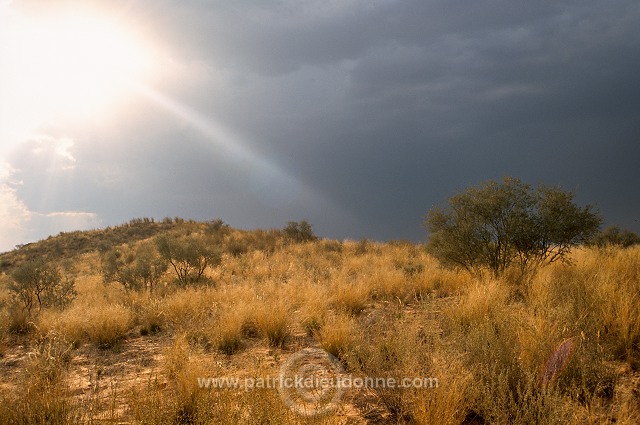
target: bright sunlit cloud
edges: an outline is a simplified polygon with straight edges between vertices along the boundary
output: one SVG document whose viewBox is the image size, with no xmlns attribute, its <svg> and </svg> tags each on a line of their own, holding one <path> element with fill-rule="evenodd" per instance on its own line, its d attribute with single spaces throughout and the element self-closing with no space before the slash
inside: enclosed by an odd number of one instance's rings
<svg viewBox="0 0 640 425">
<path fill-rule="evenodd" d="M 0 252 L 5 252 L 19 244 L 40 239 L 44 235 L 49 235 L 64 231 L 71 231 L 81 229 L 88 229 L 100 227 L 102 222 L 96 213 L 82 211 L 64 211 L 40 212 L 31 210 L 18 195 L 17 189 L 22 183 L 14 178 L 17 171 L 7 163 L 0 161 Z"/>
<path fill-rule="evenodd" d="M 71 13 L 30 18 L 5 9 L 0 15 L 0 86 L 2 93 L 0 104 L 0 115 L 2 119 L 4 144 L 9 139 L 19 139 L 43 124 L 61 119 L 91 118 L 108 112 L 128 91 L 131 83 L 143 81 L 151 66 L 151 51 L 136 34 L 108 18 L 91 14 Z"/>
<path fill-rule="evenodd" d="M 145 84 L 154 64 L 151 44 L 130 28 L 110 16 L 107 11 L 82 12 L 52 8 L 45 14 L 26 15 L 14 7 L 12 2 L 0 1 L 0 252 L 9 249 L 17 243 L 34 240 L 59 231 L 92 228 L 101 224 L 96 213 L 81 211 L 39 211 L 42 205 L 35 209 L 23 200 L 20 191 L 23 183 L 17 178 L 20 171 L 11 166 L 9 158 L 29 146 L 30 153 L 37 162 L 26 167 L 36 167 L 48 175 L 43 192 L 44 197 L 60 179 L 61 173 L 72 173 L 75 167 L 73 127 L 67 124 L 100 119 L 124 111 L 134 84 Z M 62 130 L 64 136 L 53 135 L 47 130 L 56 127 Z"/>
</svg>

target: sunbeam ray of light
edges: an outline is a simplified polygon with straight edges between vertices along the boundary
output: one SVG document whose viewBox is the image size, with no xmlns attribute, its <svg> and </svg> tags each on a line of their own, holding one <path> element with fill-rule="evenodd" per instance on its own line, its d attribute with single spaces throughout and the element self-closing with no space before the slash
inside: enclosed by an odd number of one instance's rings
<svg viewBox="0 0 640 425">
<path fill-rule="evenodd" d="M 314 202 L 323 205 L 323 209 L 331 210 L 344 216 L 348 215 L 344 210 L 292 176 L 270 161 L 256 154 L 246 147 L 241 138 L 225 127 L 211 118 L 205 116 L 176 100 L 149 87 L 139 84 L 133 85 L 137 92 L 198 130 L 210 142 L 222 150 L 222 154 L 243 168 L 251 177 L 253 194 L 262 203 L 275 208 L 288 205 L 302 195 L 306 199 L 312 198 Z"/>
<path fill-rule="evenodd" d="M 251 151 L 239 143 L 239 137 L 233 134 L 227 129 L 216 123 L 211 119 L 203 116 L 198 112 L 167 96 L 149 87 L 139 84 L 132 83 L 134 89 L 145 97 L 186 122 L 206 136 L 211 141 L 215 142 L 218 146 L 223 148 L 230 154 L 237 157 L 238 159 L 256 161 L 257 159 Z"/>
</svg>

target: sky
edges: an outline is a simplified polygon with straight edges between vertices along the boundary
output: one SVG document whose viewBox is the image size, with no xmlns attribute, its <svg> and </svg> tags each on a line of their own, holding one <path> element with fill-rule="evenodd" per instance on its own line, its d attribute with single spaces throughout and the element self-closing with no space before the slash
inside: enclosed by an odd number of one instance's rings
<svg viewBox="0 0 640 425">
<path fill-rule="evenodd" d="M 500 0 L 286 0 L 22 1 L 0 0 L 0 252 L 65 231 L 117 225 L 136 217 L 180 217 L 204 220 L 219 218 L 236 228 L 283 228 L 289 220 L 309 220 L 318 235 L 329 238 L 424 241 L 427 233 L 422 224 L 427 211 L 468 187 L 509 175 L 532 184 L 558 185 L 576 192 L 578 204 L 595 204 L 608 223 L 640 231 L 640 4 L 636 0 L 523 2 Z"/>
</svg>

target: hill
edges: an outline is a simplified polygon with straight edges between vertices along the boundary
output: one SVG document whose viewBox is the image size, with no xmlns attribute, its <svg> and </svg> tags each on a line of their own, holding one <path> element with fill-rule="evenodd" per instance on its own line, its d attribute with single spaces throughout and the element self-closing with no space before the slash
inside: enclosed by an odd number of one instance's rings
<svg viewBox="0 0 640 425">
<path fill-rule="evenodd" d="M 282 230 L 240 231 L 217 220 L 205 223 L 171 219 L 159 223 L 143 219 L 112 228 L 61 234 L 1 255 L 0 292 L 0 422 L 13 424 L 101 422 L 171 424 L 191 423 L 456 424 L 489 423 L 638 423 L 640 386 L 640 247 L 576 248 L 569 264 L 553 264 L 524 277 L 509 272 L 496 279 L 445 268 L 418 244 L 318 240 L 304 223 L 291 223 Z M 43 303 L 27 309 L 16 291 L 23 279 L 17 271 L 31 265 L 31 270 L 49 270 L 47 282 L 72 283 L 74 291 L 67 304 L 47 304 L 50 293 L 42 292 Z"/>
<path fill-rule="evenodd" d="M 62 232 L 55 236 L 51 236 L 44 240 L 17 246 L 13 251 L 0 254 L 0 271 L 8 271 L 17 263 L 27 258 L 43 258 L 49 261 L 57 261 L 74 257 L 81 254 L 95 251 L 104 252 L 112 248 L 123 244 L 132 243 L 152 237 L 160 233 L 165 232 L 180 226 L 195 226 L 197 223 L 179 218 L 165 218 L 161 223 L 149 218 L 137 218 L 121 225 L 100 229 L 84 231 Z"/>
</svg>

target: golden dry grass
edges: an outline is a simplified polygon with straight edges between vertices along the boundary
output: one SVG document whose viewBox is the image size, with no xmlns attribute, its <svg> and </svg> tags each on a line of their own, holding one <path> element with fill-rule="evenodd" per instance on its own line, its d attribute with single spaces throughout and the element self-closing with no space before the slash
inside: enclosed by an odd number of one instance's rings
<svg viewBox="0 0 640 425">
<path fill-rule="evenodd" d="M 101 282 L 99 255 L 90 253 L 71 259 L 69 269 L 75 274 L 78 297 L 65 311 L 44 310 L 31 317 L 19 317 L 4 289 L 0 295 L 0 355 L 13 360 L 0 366 L 8 374 L 0 382 L 0 417 L 16 424 L 42 422 L 42 405 L 51 423 L 90 422 L 96 417 L 135 423 L 306 423 L 286 408 L 276 390 L 235 391 L 203 390 L 197 386 L 197 378 L 222 374 L 249 376 L 278 373 L 278 368 L 298 349 L 308 347 L 321 348 L 337 357 L 348 372 L 356 376 L 437 377 L 438 388 L 380 388 L 348 392 L 339 411 L 317 423 L 354 423 L 373 422 L 429 424 L 494 423 L 636 423 L 640 415 L 640 280 L 640 249 L 578 249 L 572 254 L 572 265 L 556 264 L 540 269 L 529 281 L 477 278 L 463 272 L 445 270 L 419 247 L 409 244 L 319 240 L 312 243 L 295 244 L 251 242 L 266 249 L 238 249 L 239 254 L 225 254 L 221 266 L 207 272 L 213 284 L 179 289 L 172 287 L 169 275 L 153 294 L 128 292 L 118 285 Z M 136 382 L 116 395 L 123 408 L 93 414 L 72 392 L 66 371 L 79 369 L 78 359 L 88 357 L 95 363 L 113 357 L 139 339 L 160 345 L 159 353 L 143 360 Z M 542 367 L 559 343 L 569 338 L 575 339 L 575 349 L 559 376 L 548 386 L 541 385 Z M 51 342 L 53 334 L 75 348 L 68 352 L 69 362 L 56 363 L 41 355 L 29 362 L 27 352 L 43 351 L 42 341 L 49 341 L 49 354 L 61 348 Z M 19 383 L 27 377 L 53 376 L 57 385 L 42 387 L 39 397 L 29 398 L 34 389 Z M 224 237 L 238 244 L 248 243 L 251 234 L 230 232 Z M 11 323 L 34 323 L 19 335 Z M 111 379 L 132 380 L 130 376 L 115 376 Z"/>
</svg>

